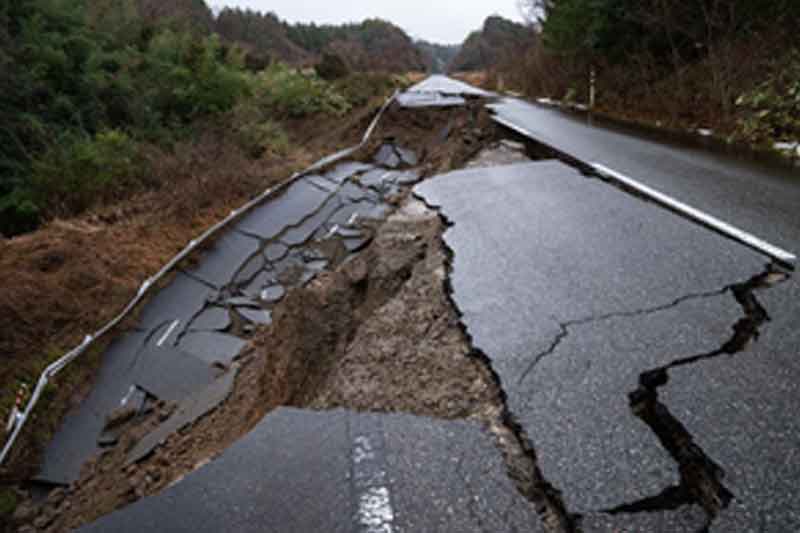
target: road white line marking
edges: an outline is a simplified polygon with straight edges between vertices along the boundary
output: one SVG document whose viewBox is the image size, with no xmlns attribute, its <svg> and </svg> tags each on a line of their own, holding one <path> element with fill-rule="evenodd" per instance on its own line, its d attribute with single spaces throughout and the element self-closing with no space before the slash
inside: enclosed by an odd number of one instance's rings
<svg viewBox="0 0 800 533">
<path fill-rule="evenodd" d="M 121 399 L 120 406 L 125 406 L 136 391 L 136 386 L 132 384 L 127 394 Z"/>
<path fill-rule="evenodd" d="M 359 496 L 359 521 L 365 533 L 389 533 L 393 532 L 392 523 L 394 516 L 392 508 L 389 501 L 389 492 L 387 487 L 375 487 L 367 490 Z"/>
<path fill-rule="evenodd" d="M 591 163 L 591 166 L 601 174 L 609 178 L 617 181 L 658 202 L 733 239 L 738 241 L 787 265 L 793 266 L 797 259 L 795 255 L 769 243 L 751 234 L 737 228 L 715 217 L 690 206 L 603 165 L 598 163 Z"/>
<path fill-rule="evenodd" d="M 495 121 L 533 140 L 537 140 L 536 136 L 531 132 L 524 128 L 494 113 L 491 118 Z"/>
<path fill-rule="evenodd" d="M 166 340 L 174 330 L 180 322 L 180 320 L 176 319 L 170 326 L 164 334 L 159 340 L 157 343 L 157 347 L 161 347 Z"/>
<path fill-rule="evenodd" d="M 784 264 L 793 268 L 797 259 L 796 255 L 769 243 L 751 234 L 737 228 L 719 219 L 690 206 L 599 163 L 590 163 L 590 166 L 603 175 L 624 184 L 649 198 L 678 212 L 697 222 L 701 223 Z M 491 119 L 533 140 L 541 142 L 536 135 L 524 128 L 506 119 L 495 114 Z"/>
<path fill-rule="evenodd" d="M 358 493 L 357 514 L 356 518 L 362 533 L 393 533 L 394 512 L 391 505 L 389 488 L 385 484 L 386 473 L 380 468 L 380 462 L 370 438 L 364 435 L 354 438 L 352 454 L 353 469 Z"/>
</svg>

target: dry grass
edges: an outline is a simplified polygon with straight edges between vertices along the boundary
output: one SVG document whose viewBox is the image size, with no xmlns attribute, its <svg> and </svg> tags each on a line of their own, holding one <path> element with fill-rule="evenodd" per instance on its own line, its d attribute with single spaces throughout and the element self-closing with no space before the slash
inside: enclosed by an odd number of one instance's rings
<svg viewBox="0 0 800 533">
<path fill-rule="evenodd" d="M 290 125 L 290 131 L 298 131 L 288 155 L 269 155 L 257 160 L 250 159 L 222 131 L 209 127 L 202 138 L 175 147 L 169 154 L 152 147 L 147 154 L 158 188 L 68 220 L 54 220 L 35 233 L 0 242 L 0 370 L 0 417 L 5 422 L 21 382 L 33 385 L 44 367 L 114 317 L 132 299 L 142 282 L 157 271 L 190 240 L 254 196 L 329 152 L 356 142 L 372 112 L 363 109 L 346 120 L 311 120 Z M 0 481 L 11 482 L 28 477 L 36 467 L 39 451 L 69 406 L 80 400 L 90 383 L 103 349 L 102 343 L 59 376 L 35 411 L 36 418 L 24 430 L 9 459 L 0 471 Z M 316 132 L 316 142 L 306 142 Z"/>
</svg>

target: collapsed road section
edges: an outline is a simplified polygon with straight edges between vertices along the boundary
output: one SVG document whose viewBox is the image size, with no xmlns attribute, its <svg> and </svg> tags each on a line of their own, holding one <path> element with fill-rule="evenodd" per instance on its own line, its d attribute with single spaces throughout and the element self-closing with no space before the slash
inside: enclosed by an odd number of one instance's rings
<svg viewBox="0 0 800 533">
<path fill-rule="evenodd" d="M 78 480 L 52 492 L 30 515 L 36 528 L 53 532 L 78 527 L 136 500 L 140 501 L 87 527 L 140 530 L 149 523 L 177 530 L 216 530 L 221 522 L 246 530 L 332 530 L 390 531 L 396 529 L 539 530 L 536 512 L 507 476 L 502 454 L 491 444 L 503 433 L 498 392 L 482 363 L 473 357 L 445 292 L 446 262 L 438 216 L 418 202 L 403 200 L 408 191 L 399 178 L 417 174 L 383 168 L 412 162 L 418 153 L 418 168 L 430 169 L 467 160 L 492 139 L 491 121 L 470 111 L 436 115 L 444 129 L 431 132 L 432 143 L 414 153 L 402 148 L 420 138 L 413 128 L 431 128 L 419 114 L 412 120 L 410 139 L 389 125 L 387 142 L 375 147 L 372 163 L 351 162 L 309 179 L 312 185 L 295 192 L 309 208 L 298 221 L 275 232 L 259 211 L 241 220 L 236 230 L 217 242 L 198 263 L 184 266 L 180 278 L 211 296 L 197 300 L 201 310 L 187 314 L 190 326 L 142 314 L 156 329 L 135 331 L 164 352 L 153 360 L 147 376 L 162 386 L 149 385 L 142 409 L 122 409 L 105 418 L 98 454 L 83 465 Z M 226 362 L 207 352 L 214 375 L 209 381 L 202 372 L 186 372 L 187 378 L 198 376 L 196 389 L 179 398 L 185 384 L 181 363 L 212 344 L 202 341 L 188 349 L 180 345 L 198 323 L 208 335 L 228 335 L 251 341 Z M 366 201 L 361 208 L 385 213 L 402 204 L 385 222 L 360 216 L 361 224 L 332 231 L 338 223 L 317 214 L 359 202 L 335 197 L 353 189 L 387 200 L 385 205 Z M 186 313 L 180 301 L 196 301 L 174 292 L 158 303 L 171 313 Z M 353 410 L 407 412 L 419 418 L 357 415 Z M 290 196 L 280 196 L 270 210 L 292 221 L 292 210 L 282 207 Z M 350 254 L 345 241 L 360 238 L 356 231 L 370 237 Z M 512 158 L 518 146 L 499 144 L 498 157 Z M 325 410 L 342 407 L 350 410 L 314 414 L 280 405 Z M 330 262 L 306 277 L 308 263 L 326 258 Z M 259 241 L 257 254 L 236 251 L 255 239 Z M 276 266 L 295 254 L 297 270 Z M 251 323 L 243 311 L 254 311 L 265 324 Z M 198 514 L 197 497 L 202 493 L 205 511 Z M 269 252 L 282 244 L 281 255 Z"/>
<path fill-rule="evenodd" d="M 476 95 L 459 92 L 442 79 L 430 90 L 400 98 L 368 156 L 302 179 L 265 210 L 256 210 L 207 250 L 202 261 L 184 265 L 177 282 L 142 311 L 142 326 L 119 341 L 129 352 L 102 377 L 117 387 L 97 401 L 111 416 L 96 411 L 92 439 L 82 441 L 99 451 L 66 489 L 56 489 L 25 521 L 46 532 L 80 528 L 86 531 L 165 529 L 177 531 L 428 531 L 695 531 L 794 530 L 799 522 L 787 495 L 799 473 L 789 460 L 779 470 L 764 467 L 792 455 L 797 427 L 791 416 L 798 406 L 790 354 L 800 340 L 790 318 L 775 312 L 800 294 L 796 282 L 755 252 L 555 160 L 530 162 L 548 151 L 500 139 Z M 409 184 L 438 173 L 413 188 L 420 201 L 409 198 Z"/>
<path fill-rule="evenodd" d="M 414 171 L 397 171 L 369 164 L 344 162 L 324 174 L 306 176 L 294 182 L 283 194 L 259 207 L 234 225 L 232 230 L 215 241 L 197 264 L 186 266 L 141 310 L 137 328 L 112 346 L 94 388 L 78 410 L 71 414 L 49 447 L 37 480 L 43 483 L 67 485 L 77 479 L 83 462 L 106 446 L 116 444 L 113 430 L 117 420 L 148 409 L 147 403 L 159 400 L 176 403 L 191 402 L 229 377 L 225 374 L 246 344 L 247 333 L 256 325 L 271 322 L 270 310 L 290 288 L 304 285 L 330 263 L 336 264 L 369 242 L 369 233 L 359 228 L 358 219 L 380 217 L 389 208 L 385 201 L 399 186 L 419 178 Z M 199 417 L 203 411 L 191 410 Z"/>
</svg>

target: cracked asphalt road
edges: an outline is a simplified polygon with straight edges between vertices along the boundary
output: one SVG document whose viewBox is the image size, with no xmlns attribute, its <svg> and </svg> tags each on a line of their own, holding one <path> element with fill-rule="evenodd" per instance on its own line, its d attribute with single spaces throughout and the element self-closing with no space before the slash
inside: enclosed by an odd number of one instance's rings
<svg viewBox="0 0 800 533">
<path fill-rule="evenodd" d="M 766 270 L 770 259 L 600 180 L 583 176 L 564 164 L 548 161 L 512 166 L 453 172 L 419 184 L 414 191 L 451 223 L 444 239 L 453 252 L 452 294 L 475 345 L 489 357 L 506 393 L 508 406 L 535 448 L 544 477 L 561 491 L 566 510 L 583 516 L 577 523 L 586 531 L 698 531 L 708 526 L 713 531 L 788 531 L 800 528 L 797 504 L 789 501 L 800 472 L 786 461 L 799 441 L 798 425 L 792 414 L 800 405 L 796 387 L 800 373 L 797 362 L 797 283 L 793 280 L 753 292 L 772 320 L 747 334 L 761 339 L 727 354 L 732 340 L 740 337 L 745 311 L 734 296 L 733 284 L 744 284 Z M 740 210 L 745 229 L 792 247 L 790 235 L 796 236 L 800 186 L 764 170 L 762 183 L 753 166 L 695 153 L 584 126 L 553 111 L 505 99 L 492 107 L 504 118 L 534 133 L 534 138 L 586 162 L 599 161 L 637 177 L 649 167 L 648 183 L 668 192 L 683 191 L 685 200 L 702 209 L 707 196 L 711 211 L 723 216 L 738 212 L 738 204 L 750 202 Z M 654 369 L 694 356 L 690 363 L 669 370 L 669 381 L 658 386 L 655 422 L 630 395 Z M 688 188 L 704 189 L 703 177 L 734 176 L 686 199 Z M 711 493 L 724 499 L 727 492 L 733 498 L 718 515 Z M 768 199 L 748 200 L 748 190 L 762 187 Z M 719 193 L 722 188 L 750 179 L 746 187 Z M 673 187 L 659 178 L 678 174 Z M 763 208 L 775 196 L 774 210 Z M 680 173 L 688 168 L 694 181 Z"/>
<path fill-rule="evenodd" d="M 602 181 L 553 160 L 454 171 L 426 180 L 414 192 L 451 224 L 443 237 L 451 252 L 450 293 L 473 345 L 493 370 L 504 393 L 504 405 L 542 475 L 533 483 L 558 489 L 556 511 L 585 531 L 794 531 L 800 529 L 800 507 L 793 495 L 800 475 L 800 425 L 794 415 L 800 407 L 798 281 L 778 275 L 770 287 L 754 283 L 771 272 L 768 258 Z M 534 506 L 504 472 L 510 466 L 486 429 L 471 421 L 447 421 L 402 415 L 361 414 L 340 410 L 321 412 L 279 408 L 216 459 L 169 488 L 84 527 L 83 531 L 216 531 L 233 528 L 244 531 L 567 531 L 555 522 L 541 525 Z M 800 186 L 756 167 L 589 128 L 521 102 L 504 100 L 494 109 L 529 130 L 542 132 L 543 141 L 579 158 L 600 161 L 637 177 L 651 166 L 652 184 L 789 248 L 800 227 L 793 214 L 800 203 Z M 250 309 L 237 300 L 259 297 L 266 302 L 260 277 L 265 261 L 283 264 L 290 248 L 260 250 L 279 234 L 290 245 L 330 232 L 324 221 L 346 223 L 351 213 L 328 196 L 335 189 L 354 203 L 333 173 L 300 181 L 279 220 L 258 210 L 210 251 L 204 263 L 186 271 L 153 302 L 159 313 L 142 313 L 142 327 L 115 348 L 126 353 L 156 339 L 181 348 L 187 325 L 173 330 L 163 316 L 215 330 L 230 328 L 230 316 L 206 316 L 209 293 L 234 283 L 242 292 L 225 304 Z M 459 95 L 464 89 L 440 77 L 420 86 L 425 90 Z M 114 403 L 130 384 L 125 382 L 97 402 Z M 412 97 L 415 105 L 443 105 L 442 97 Z M 735 177 L 708 187 L 697 175 L 728 179 L 728 170 Z M 100 416 L 89 412 L 92 448 Z M 364 174 L 360 183 L 366 188 L 377 175 Z M 314 264 L 315 256 L 293 258 L 301 264 Z M 77 424 L 69 439 L 85 440 Z M 262 255 L 252 266 L 244 262 L 256 252 Z M 760 182 L 767 199 L 754 197 Z M 130 370 L 110 366 L 111 374 Z"/>
<path fill-rule="evenodd" d="M 488 433 L 475 422 L 436 420 L 406 415 L 355 413 L 343 410 L 316 412 L 282 407 L 266 416 L 256 428 L 226 451 L 220 458 L 154 497 L 144 499 L 80 529 L 84 532 L 140 532 L 145 530 L 196 533 L 225 531 L 270 532 L 342 532 L 387 533 L 402 531 L 539 531 L 535 510 L 514 488 L 504 471 L 502 460 Z"/>
</svg>

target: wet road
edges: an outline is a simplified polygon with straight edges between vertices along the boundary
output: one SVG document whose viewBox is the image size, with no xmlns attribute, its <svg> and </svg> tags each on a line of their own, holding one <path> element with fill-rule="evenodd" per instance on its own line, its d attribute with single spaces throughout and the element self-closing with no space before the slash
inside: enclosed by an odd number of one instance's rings
<svg viewBox="0 0 800 533">
<path fill-rule="evenodd" d="M 107 351 L 89 397 L 69 413 L 46 450 L 36 481 L 50 485 L 67 485 L 77 480 L 85 461 L 118 442 L 114 432 L 105 430 L 109 417 L 124 409 L 142 410 L 158 399 L 182 405 L 181 415 L 164 423 L 166 427 L 153 437 L 150 447 L 139 450 L 133 455 L 146 455 L 161 439 L 207 412 L 226 398 L 232 384 L 231 366 L 248 341 L 255 325 L 271 323 L 271 310 L 289 289 L 306 284 L 329 265 L 335 265 L 370 242 L 371 233 L 360 226 L 359 219 L 381 218 L 390 208 L 383 200 L 404 185 L 417 181 L 417 174 L 401 156 L 416 163 L 414 154 L 402 152 L 391 158 L 394 152 L 388 144 L 376 165 L 343 161 L 326 172 L 303 176 L 234 224 L 233 228 L 216 240 L 195 263 L 179 271 L 165 287 L 143 306 L 135 328 L 114 341 Z M 405 167 L 396 171 L 386 167 Z"/>
<path fill-rule="evenodd" d="M 543 476 L 559 491 L 567 512 L 579 514 L 583 531 L 770 531 L 800 530 L 800 505 L 793 496 L 800 474 L 800 424 L 794 414 L 800 409 L 798 349 L 800 345 L 800 283 L 772 274 L 773 287 L 761 287 L 770 262 L 766 257 L 661 208 L 554 160 L 460 171 L 426 180 L 414 191 L 452 223 L 444 238 L 453 252 L 452 293 L 474 345 L 488 357 L 504 391 L 507 407 L 535 448 Z M 280 408 L 217 459 L 170 488 L 90 524 L 83 530 L 258 531 L 537 531 L 541 527 L 534 507 L 513 487 L 492 436 L 476 423 L 338 411 L 319 413 Z M 401 180 L 386 184 L 387 169 L 354 165 L 303 179 L 268 206 L 243 219 L 198 265 L 185 271 L 143 311 L 140 328 L 114 345 L 107 372 L 108 388 L 99 387 L 79 415 L 84 422 L 65 423 L 62 455 L 55 449 L 45 469 L 54 481 L 68 481 L 97 442 L 105 413 L 121 401 L 144 401 L 143 392 L 189 398 L 192 409 L 201 410 L 224 391 L 226 374 L 209 373 L 209 362 L 232 363 L 242 341 L 224 336 L 234 316 L 269 321 L 270 303 L 282 296 L 269 290 L 309 280 L 325 258 L 307 249 L 308 240 L 327 237 L 336 224 L 345 226 L 354 212 L 372 212 Z M 574 157 L 604 163 L 790 250 L 796 251 L 798 186 L 783 173 L 696 151 L 590 128 L 560 114 L 510 99 L 495 106 L 498 113 Z M 410 106 L 454 104 L 464 87 L 437 76 L 408 99 Z M 193 390 L 162 380 L 175 372 L 144 364 L 154 354 L 185 371 Z M 295 265 L 293 280 L 276 284 L 276 273 Z M 389 166 L 403 154 L 395 151 L 375 164 Z M 133 384 L 141 397 L 125 395 Z M 361 188 L 347 180 L 358 173 Z M 76 459 L 69 443 L 81 444 Z"/>
<path fill-rule="evenodd" d="M 499 116 L 529 131 L 535 139 L 585 162 L 601 163 L 768 241 L 778 246 L 797 251 L 800 238 L 800 169 L 761 163 L 697 147 L 671 142 L 666 138 L 647 137 L 617 128 L 593 126 L 586 119 L 553 108 L 534 105 L 512 98 L 504 98 L 492 107 Z"/>
<path fill-rule="evenodd" d="M 453 223 L 445 237 L 454 254 L 452 280 L 455 299 L 475 344 L 491 360 L 506 393 L 510 412 L 518 419 L 536 449 L 543 474 L 562 494 L 567 510 L 582 515 L 583 531 L 700 531 L 794 531 L 800 529 L 800 504 L 792 500 L 800 470 L 795 451 L 800 447 L 800 425 L 794 415 L 800 407 L 798 348 L 800 344 L 800 287 L 794 278 L 760 289 L 769 258 L 597 179 L 589 178 L 558 162 L 539 163 L 451 173 L 420 184 L 415 191 Z M 501 117 L 530 132 L 531 137 L 586 163 L 599 162 L 794 252 L 800 230 L 800 178 L 793 172 L 592 127 L 560 112 L 504 98 L 493 107 Z"/>
<path fill-rule="evenodd" d="M 265 417 L 259 425 L 210 464 L 190 474 L 178 484 L 105 517 L 79 530 L 85 532 L 124 532 L 159 531 L 198 533 L 228 531 L 255 532 L 329 532 L 390 533 L 394 531 L 446 531 L 471 532 L 494 531 L 541 531 L 534 508 L 518 493 L 506 475 L 500 452 L 495 448 L 492 437 L 475 422 L 435 420 L 411 416 L 356 413 L 340 410 L 316 412 L 281 407 Z"/>
</svg>

